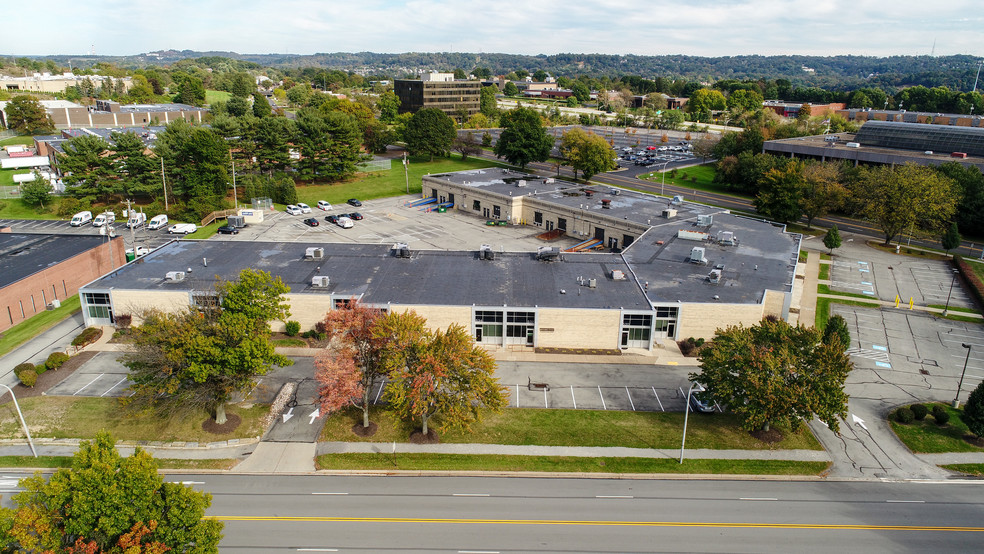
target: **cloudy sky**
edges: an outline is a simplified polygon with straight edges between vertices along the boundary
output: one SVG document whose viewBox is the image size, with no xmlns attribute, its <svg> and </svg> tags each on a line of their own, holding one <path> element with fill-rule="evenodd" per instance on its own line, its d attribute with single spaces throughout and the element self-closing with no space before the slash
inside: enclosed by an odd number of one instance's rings
<svg viewBox="0 0 984 554">
<path fill-rule="evenodd" d="M 41 4 L 3 10 L 0 55 L 98 54 L 129 55 L 165 49 L 251 53 L 386 52 L 494 52 L 524 54 L 589 53 L 653 55 L 674 54 L 713 56 L 759 54 L 856 55 L 927 55 L 935 50 L 935 55 L 984 54 L 984 14 L 980 0 L 948 0 L 933 2 L 906 0 L 684 0 L 657 2 L 650 0 L 406 0 L 242 0 L 236 3 L 207 0 L 91 0 L 50 0 Z"/>
</svg>

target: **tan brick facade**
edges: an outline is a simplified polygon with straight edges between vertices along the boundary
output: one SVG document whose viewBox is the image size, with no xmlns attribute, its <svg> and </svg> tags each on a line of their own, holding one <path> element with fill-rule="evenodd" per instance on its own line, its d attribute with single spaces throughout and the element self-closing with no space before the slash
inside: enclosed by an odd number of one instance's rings
<svg viewBox="0 0 984 554">
<path fill-rule="evenodd" d="M 545 347 L 599 349 L 619 349 L 620 310 L 552 309 L 541 308 L 538 313 L 538 346 Z"/>
</svg>

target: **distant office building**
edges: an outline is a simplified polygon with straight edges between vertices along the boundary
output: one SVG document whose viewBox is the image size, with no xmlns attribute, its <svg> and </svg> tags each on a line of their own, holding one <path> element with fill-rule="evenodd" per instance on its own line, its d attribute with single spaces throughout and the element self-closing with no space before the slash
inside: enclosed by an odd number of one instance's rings
<svg viewBox="0 0 984 554">
<path fill-rule="evenodd" d="M 452 73 L 430 73 L 422 75 L 421 80 L 409 80 L 397 79 L 394 83 L 394 92 L 400 99 L 401 103 L 399 113 L 414 113 L 423 108 L 436 108 L 453 117 L 457 115 L 463 108 L 469 116 L 480 112 L 480 93 L 482 86 L 481 81 L 455 80 Z"/>
<path fill-rule="evenodd" d="M 47 93 L 64 92 L 68 87 L 80 85 L 84 80 L 89 79 L 95 87 L 103 86 L 103 80 L 107 78 L 99 75 L 83 76 L 77 76 L 70 72 L 59 74 L 46 73 L 35 73 L 29 76 L 16 76 L 0 75 L 0 89 L 14 93 L 18 91 Z M 123 90 L 128 91 L 132 85 L 132 80 L 129 76 L 113 80 L 114 85 L 117 81 L 122 82 Z"/>
<path fill-rule="evenodd" d="M 863 123 L 867 121 L 880 121 L 930 124 L 952 126 L 984 128 L 984 119 L 979 115 L 936 113 L 938 112 L 924 112 L 901 110 L 878 110 L 870 108 L 853 108 L 851 109 L 839 109 L 836 113 L 846 118 L 849 122 Z"/>
<path fill-rule="evenodd" d="M 180 118 L 193 123 L 201 123 L 206 109 L 183 104 L 134 104 L 124 105 L 108 100 L 96 100 L 95 106 L 88 107 L 64 100 L 42 100 L 41 103 L 58 129 L 125 127 L 159 125 L 166 125 Z M 6 119 L 4 110 L 7 102 L 0 102 L 0 127 L 6 128 Z"/>
</svg>

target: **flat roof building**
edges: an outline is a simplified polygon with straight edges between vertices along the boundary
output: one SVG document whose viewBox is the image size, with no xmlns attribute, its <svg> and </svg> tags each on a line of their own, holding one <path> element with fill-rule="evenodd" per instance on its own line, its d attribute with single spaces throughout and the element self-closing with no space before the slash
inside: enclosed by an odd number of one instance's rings
<svg viewBox="0 0 984 554">
<path fill-rule="evenodd" d="M 459 113 L 465 113 L 469 116 L 479 113 L 482 82 L 475 80 L 455 80 L 452 73 L 431 73 L 422 75 L 421 80 L 398 79 L 394 81 L 394 93 L 401 99 L 399 113 L 414 113 L 424 108 L 437 108 L 452 117 L 458 117 Z"/>
</svg>

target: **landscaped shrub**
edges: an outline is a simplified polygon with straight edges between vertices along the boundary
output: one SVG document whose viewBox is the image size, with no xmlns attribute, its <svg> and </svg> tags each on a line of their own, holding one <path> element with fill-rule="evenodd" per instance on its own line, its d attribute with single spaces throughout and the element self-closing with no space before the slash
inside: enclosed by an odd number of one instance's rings
<svg viewBox="0 0 984 554">
<path fill-rule="evenodd" d="M 26 370 L 22 371 L 18 377 L 20 381 L 23 385 L 28 387 L 32 387 L 36 384 L 38 377 L 38 373 L 34 370 Z"/>
<path fill-rule="evenodd" d="M 906 407 L 901 407 L 896 410 L 895 415 L 895 419 L 900 423 L 905 424 L 909 424 L 913 422 L 915 417 L 913 412 L 910 408 Z"/>
<path fill-rule="evenodd" d="M 302 337 L 306 339 L 310 339 L 315 337 L 316 333 L 314 330 L 308 330 L 301 334 Z"/>
<path fill-rule="evenodd" d="M 914 415 L 915 420 L 920 421 L 924 420 L 927 414 L 929 413 L 929 409 L 923 404 L 914 404 L 910 406 L 910 408 Z"/>
<path fill-rule="evenodd" d="M 952 261 L 959 271 L 965 283 L 967 283 L 972 293 L 979 305 L 984 306 L 984 283 L 971 266 L 960 256 L 955 254 Z"/>
<path fill-rule="evenodd" d="M 54 352 L 50 354 L 45 363 L 46 369 L 55 370 L 62 366 L 65 362 L 69 360 L 70 356 L 62 352 Z"/>
<path fill-rule="evenodd" d="M 20 378 L 21 374 L 26 371 L 35 371 L 35 365 L 29 362 L 24 362 L 14 367 L 13 371 L 16 377 Z"/>
<path fill-rule="evenodd" d="M 290 337 L 296 336 L 300 331 L 300 323 L 296 321 L 288 321 L 285 325 L 285 334 Z"/>
<path fill-rule="evenodd" d="M 96 342 L 102 335 L 102 329 L 93 327 L 85 328 L 77 337 L 75 337 L 72 342 L 72 346 L 80 347 Z"/>
<path fill-rule="evenodd" d="M 946 425 L 949 421 L 950 417 L 949 413 L 943 405 L 938 404 L 933 406 L 932 415 L 937 424 L 941 426 Z"/>
<path fill-rule="evenodd" d="M 681 352 L 685 357 L 697 356 L 699 348 L 703 346 L 706 341 L 702 338 L 696 339 L 693 337 L 689 337 L 688 339 L 676 342 Z"/>
<path fill-rule="evenodd" d="M 120 314 L 115 316 L 114 320 L 116 326 L 118 330 L 127 331 L 131 327 L 132 323 L 132 315 L 128 314 Z"/>
</svg>

